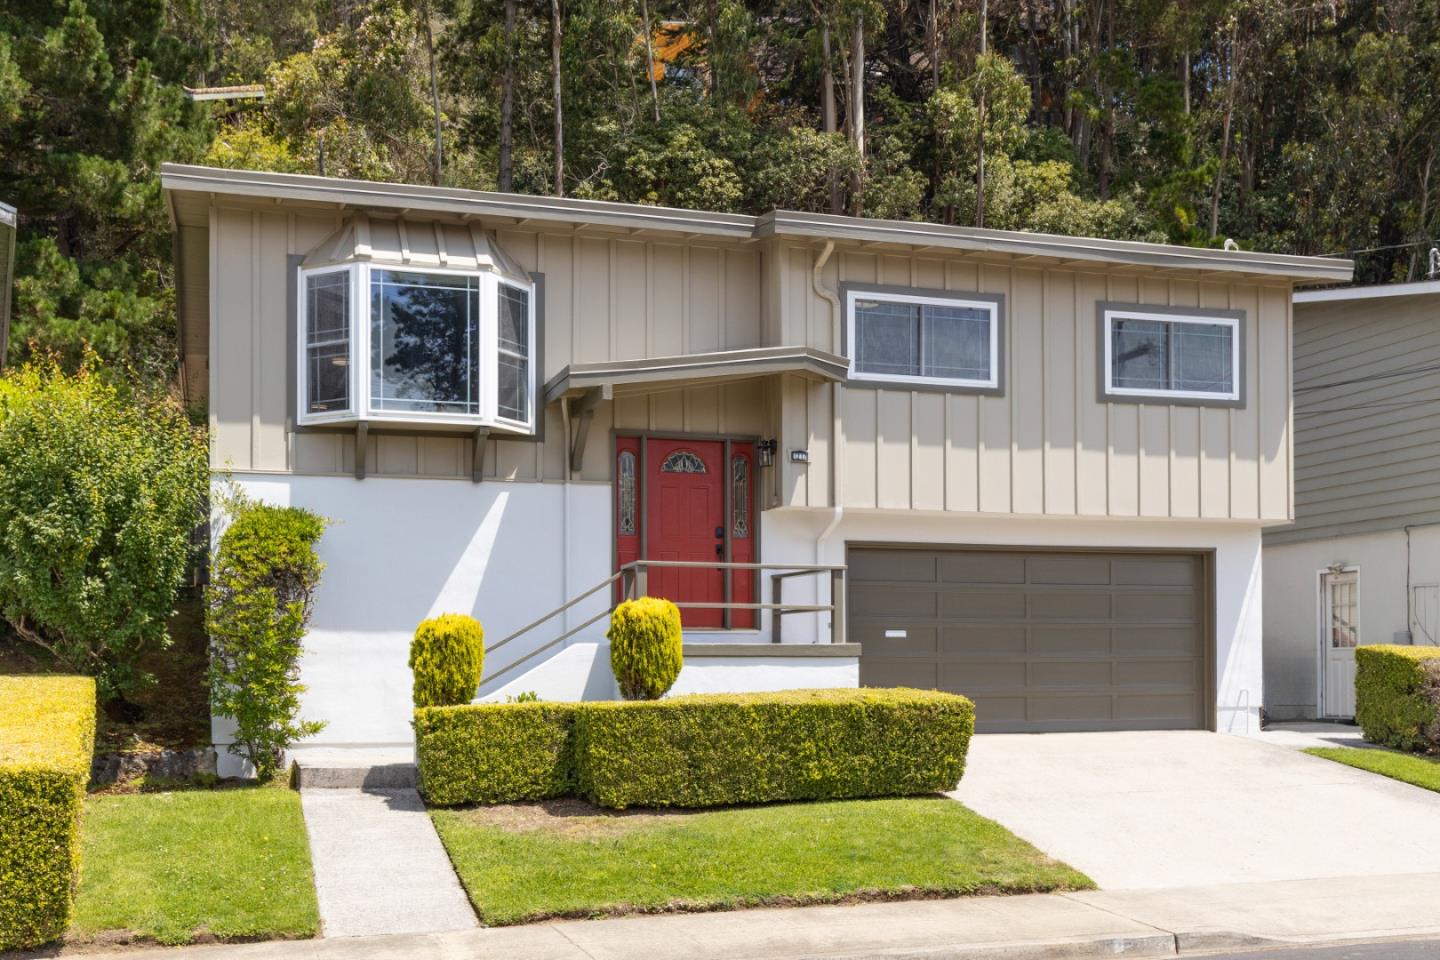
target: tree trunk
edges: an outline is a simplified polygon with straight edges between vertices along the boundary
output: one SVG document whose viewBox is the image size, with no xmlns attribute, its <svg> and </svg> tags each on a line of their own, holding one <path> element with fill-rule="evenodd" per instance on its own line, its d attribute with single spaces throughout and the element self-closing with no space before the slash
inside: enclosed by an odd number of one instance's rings
<svg viewBox="0 0 1440 960">
<path fill-rule="evenodd" d="M 824 133 L 834 134 L 838 128 L 830 28 L 828 20 L 821 20 L 822 73 L 821 79 L 822 121 Z M 832 171 L 829 176 L 829 198 L 830 213 L 839 215 L 843 213 L 843 199 L 841 185 L 836 174 Z"/>
<path fill-rule="evenodd" d="M 1239 26 L 1232 24 L 1229 57 L 1226 100 L 1222 123 L 1222 136 L 1220 148 L 1220 156 L 1212 192 L 1209 228 L 1209 235 L 1212 240 L 1218 235 L 1218 219 L 1221 200 L 1224 171 L 1228 161 L 1230 134 L 1234 108 L 1238 66 L 1236 45 Z"/>
<path fill-rule="evenodd" d="M 938 91 L 940 86 L 941 79 L 940 64 L 940 49 L 938 19 L 937 0 L 929 0 L 926 28 L 928 55 L 931 69 L 932 89 Z"/>
<path fill-rule="evenodd" d="M 513 188 L 513 109 L 514 87 L 514 48 L 516 9 L 516 0 L 504 0 L 504 65 L 502 75 L 502 91 L 500 109 L 499 178 L 499 191 L 510 192 Z"/>
<path fill-rule="evenodd" d="M 708 46 L 709 90 L 712 101 L 718 99 L 719 85 L 719 77 L 716 42 L 717 35 L 716 28 L 718 17 L 718 12 L 715 0 L 709 0 L 707 7 L 707 25 L 706 29 Z"/>
<path fill-rule="evenodd" d="M 851 65 L 852 72 L 851 83 L 850 125 L 853 142 L 860 160 L 860 166 L 852 177 L 852 213 L 858 217 L 862 211 L 861 191 L 863 186 L 863 167 L 865 155 L 864 104 L 864 76 L 865 50 L 863 16 L 856 15 L 853 31 Z"/>
<path fill-rule="evenodd" d="M 986 200 L 985 189 L 985 139 L 986 105 L 985 88 L 983 80 L 980 87 L 977 117 L 977 139 L 976 212 L 975 227 L 984 229 Z M 981 0 L 980 19 L 979 49 L 982 57 L 988 52 L 988 0 Z"/>
<path fill-rule="evenodd" d="M 641 0 L 642 16 L 642 27 L 644 32 L 645 44 L 646 64 L 652 98 L 654 120 L 658 124 L 661 119 L 660 106 L 653 54 L 652 28 L 647 0 Z"/>
<path fill-rule="evenodd" d="M 562 31 L 561 18 L 561 0 L 552 0 L 551 8 L 552 14 L 551 48 L 553 83 L 554 131 L 554 194 L 559 197 L 564 197 L 563 110 L 562 99 L 561 48 Z"/>
<path fill-rule="evenodd" d="M 432 26 L 428 1 L 421 4 L 421 15 L 423 19 L 428 60 L 429 78 L 434 119 L 434 152 L 432 168 L 432 181 L 435 186 L 441 186 L 443 161 L 442 121 L 438 85 L 436 61 Z"/>
</svg>

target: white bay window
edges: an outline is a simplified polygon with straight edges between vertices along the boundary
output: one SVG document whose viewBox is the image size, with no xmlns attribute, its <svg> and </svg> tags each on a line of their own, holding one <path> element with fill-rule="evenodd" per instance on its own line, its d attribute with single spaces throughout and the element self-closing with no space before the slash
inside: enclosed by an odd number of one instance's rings
<svg viewBox="0 0 1440 960">
<path fill-rule="evenodd" d="M 334 266 L 300 268 L 299 421 L 302 425 L 367 421 L 487 427 L 522 433 L 535 431 L 535 295 L 530 278 L 489 269 L 467 270 L 358 262 Z"/>
</svg>

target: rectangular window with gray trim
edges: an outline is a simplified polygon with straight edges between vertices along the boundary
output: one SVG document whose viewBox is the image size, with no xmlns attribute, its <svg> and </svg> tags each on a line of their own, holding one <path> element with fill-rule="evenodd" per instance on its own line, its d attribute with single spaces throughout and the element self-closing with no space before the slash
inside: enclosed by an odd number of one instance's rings
<svg viewBox="0 0 1440 960">
<path fill-rule="evenodd" d="M 1100 391 L 1102 400 L 1226 406 L 1243 406 L 1244 312 L 1238 311 L 1101 303 L 1097 309 L 1100 339 Z"/>
<path fill-rule="evenodd" d="M 949 389 L 999 393 L 1002 388 L 1002 359 L 1003 298 L 991 295 L 913 290 L 881 286 L 845 286 L 846 350 L 850 359 L 850 377 L 853 381 L 902 384 L 908 387 Z"/>
</svg>

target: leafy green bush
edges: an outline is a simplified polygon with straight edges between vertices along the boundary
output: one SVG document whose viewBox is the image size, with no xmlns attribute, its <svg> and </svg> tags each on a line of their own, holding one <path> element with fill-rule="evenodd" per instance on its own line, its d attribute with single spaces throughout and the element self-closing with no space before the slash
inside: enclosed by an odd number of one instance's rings
<svg viewBox="0 0 1440 960">
<path fill-rule="evenodd" d="M 168 645 L 167 623 L 193 556 L 192 533 L 202 521 L 209 477 L 206 433 L 191 426 L 178 402 L 161 395 L 108 383 L 88 368 L 69 376 L 47 361 L 14 369 L 0 381 L 0 613 L 20 637 L 47 650 L 69 669 L 95 677 L 101 697 L 110 699 L 145 683 L 136 661 L 144 648 Z"/>
<path fill-rule="evenodd" d="M 646 703 L 586 703 L 576 719 L 577 774 L 581 794 L 606 807 L 649 806 L 702 807 L 787 800 L 828 799 L 927 793 L 953 789 L 960 779 L 975 720 L 970 700 L 951 694 L 895 688 L 785 691 L 777 693 L 697 695 Z"/>
<path fill-rule="evenodd" d="M 461 614 L 443 614 L 421 622 L 417 628 L 411 643 L 408 663 L 413 675 L 412 697 L 415 707 L 446 706 L 467 703 L 473 699 L 483 675 L 484 650 L 482 625 L 472 617 Z"/>
<path fill-rule="evenodd" d="M 919 794 L 951 789 L 960 781 L 974 721 L 971 701 L 951 694 L 903 689 L 834 690 L 688 696 L 658 701 L 466 705 L 416 710 L 417 753 L 422 789 L 432 804 L 492 803 L 549 798 L 574 792 L 606 807 L 649 806 L 702 807 L 777 801 Z"/>
<path fill-rule="evenodd" d="M 574 766 L 572 731 L 577 704 L 527 702 L 422 708 L 415 711 L 416 753 L 420 788 L 428 802 L 439 806 L 472 803 L 492 804 L 547 799 L 571 794 L 574 786 Z"/>
<path fill-rule="evenodd" d="M 232 718 L 237 726 L 229 750 L 252 763 L 260 780 L 270 780 L 276 773 L 283 751 L 295 741 L 318 732 L 325 724 L 298 719 L 303 686 L 298 680 L 298 663 L 323 565 L 314 551 L 326 521 L 308 510 L 255 503 L 238 494 L 231 497 L 228 507 L 230 521 L 220 538 L 211 563 L 211 581 L 206 594 L 206 625 L 211 639 L 210 692 L 213 713 Z"/>
<path fill-rule="evenodd" d="M 655 700 L 663 696 L 673 685 L 683 666 L 683 648 L 680 613 L 674 603 L 660 598 L 644 597 L 620 603 L 613 612 L 607 636 L 610 642 L 612 670 L 625 700 Z"/>
<path fill-rule="evenodd" d="M 1399 749 L 1416 752 L 1440 750 L 1440 742 L 1427 739 L 1426 730 L 1435 728 L 1440 704 L 1426 695 L 1425 661 L 1440 660 L 1440 648 L 1393 645 L 1366 645 L 1355 648 L 1356 672 L 1356 720 L 1367 740 Z"/>
<path fill-rule="evenodd" d="M 79 818 L 89 776 L 94 737 L 96 689 L 93 679 L 81 677 L 0 677 L 0 951 L 31 947 L 59 939 L 71 921 L 79 862 Z"/>
</svg>

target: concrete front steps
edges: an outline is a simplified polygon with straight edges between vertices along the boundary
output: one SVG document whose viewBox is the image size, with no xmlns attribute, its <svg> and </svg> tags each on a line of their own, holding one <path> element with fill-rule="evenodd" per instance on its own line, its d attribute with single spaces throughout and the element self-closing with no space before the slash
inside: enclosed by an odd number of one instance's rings
<svg viewBox="0 0 1440 960">
<path fill-rule="evenodd" d="M 290 758 L 296 766 L 296 789 L 414 789 L 418 785 L 413 748 L 407 745 L 358 745 L 354 746 L 298 746 L 291 749 Z"/>
</svg>

